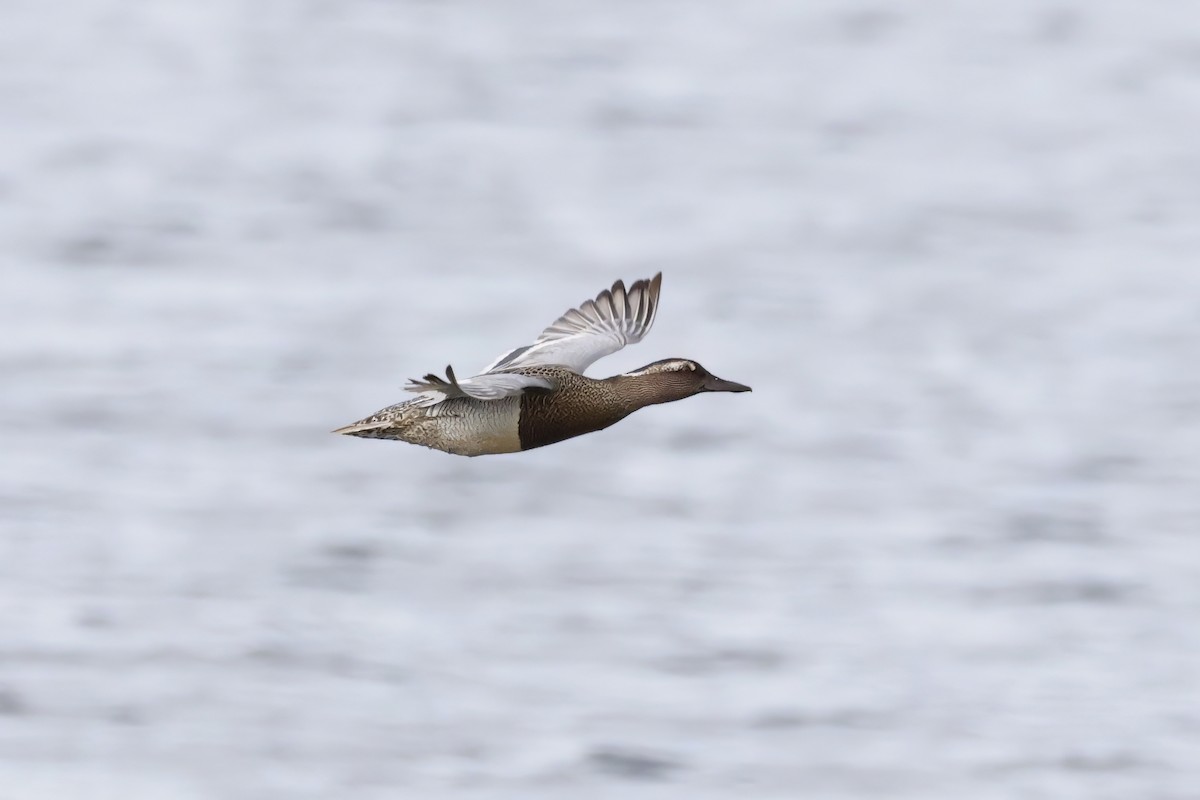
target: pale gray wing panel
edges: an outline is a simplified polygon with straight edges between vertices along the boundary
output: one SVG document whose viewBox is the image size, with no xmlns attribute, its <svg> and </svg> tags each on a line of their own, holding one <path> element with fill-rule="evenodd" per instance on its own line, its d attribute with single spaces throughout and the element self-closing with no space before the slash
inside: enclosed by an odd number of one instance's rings
<svg viewBox="0 0 1200 800">
<path fill-rule="evenodd" d="M 533 344 L 517 348 L 501 356 L 484 369 L 483 373 L 539 365 L 560 365 L 581 373 L 594 362 L 644 338 L 652 326 L 657 312 L 662 277 L 660 273 L 649 280 L 638 280 L 627 289 L 621 280 L 592 299 L 569 310 L 542 332 Z"/>
<path fill-rule="evenodd" d="M 418 394 L 413 403 L 420 407 L 430 406 L 452 397 L 467 397 L 484 401 L 491 401 L 521 394 L 528 389 L 553 389 L 556 384 L 547 378 L 510 373 L 495 373 L 479 375 L 459 381 L 456 377 L 452 368 L 448 365 L 446 379 L 433 374 L 426 375 L 422 380 L 410 380 L 404 389 Z"/>
</svg>

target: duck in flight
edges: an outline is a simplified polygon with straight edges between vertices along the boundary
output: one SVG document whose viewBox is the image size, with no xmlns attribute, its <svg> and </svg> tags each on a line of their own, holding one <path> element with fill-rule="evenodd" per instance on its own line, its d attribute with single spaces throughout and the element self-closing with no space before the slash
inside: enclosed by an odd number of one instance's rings
<svg viewBox="0 0 1200 800">
<path fill-rule="evenodd" d="M 675 401 L 704 392 L 750 392 L 751 387 L 716 377 L 695 361 L 681 358 L 665 358 L 632 371 L 602 379 L 588 378 L 582 373 L 596 361 L 644 338 L 653 324 L 658 308 L 662 279 L 661 272 L 649 280 L 637 280 L 627 289 L 622 280 L 561 316 L 531 344 L 506 352 L 474 376 L 460 380 L 448 365 L 445 378 L 431 374 L 404 387 L 416 396 L 333 432 L 365 438 L 395 439 L 465 456 L 519 452 L 607 428 L 644 406 Z"/>
</svg>

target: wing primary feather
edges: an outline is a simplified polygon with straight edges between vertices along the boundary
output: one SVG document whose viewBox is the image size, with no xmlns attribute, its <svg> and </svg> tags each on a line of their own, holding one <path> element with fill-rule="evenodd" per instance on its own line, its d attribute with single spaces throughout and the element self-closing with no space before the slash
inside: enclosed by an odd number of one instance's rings
<svg viewBox="0 0 1200 800">
<path fill-rule="evenodd" d="M 617 319 L 624 320 L 625 327 L 629 326 L 632 320 L 632 316 L 628 299 L 628 294 L 624 285 L 623 281 L 619 280 L 613 285 L 613 294 L 614 312 Z"/>
<path fill-rule="evenodd" d="M 662 273 L 658 272 L 653 278 L 634 281 L 627 286 L 623 280 L 617 280 L 607 289 L 569 309 L 543 331 L 532 344 L 508 351 L 483 369 L 484 374 L 541 364 L 565 366 L 581 373 L 594 361 L 642 339 L 653 325 L 657 312 Z M 456 380 L 451 378 L 451 387 L 457 384 Z"/>
<path fill-rule="evenodd" d="M 593 324 L 603 324 L 604 320 L 604 316 L 599 303 L 603 301 L 604 292 L 595 299 L 586 301 L 581 307 L 585 317 Z"/>
<path fill-rule="evenodd" d="M 627 304 L 630 310 L 628 316 L 630 325 L 635 329 L 640 329 L 644 303 L 641 290 L 641 281 L 635 281 L 631 286 L 627 294 Z"/>
<path fill-rule="evenodd" d="M 647 288 L 647 296 L 650 308 L 645 325 L 645 330 L 648 330 L 653 324 L 657 314 L 659 297 L 661 289 L 662 277 L 662 273 L 658 272 L 649 282 Z"/>
<path fill-rule="evenodd" d="M 637 299 L 637 305 L 636 314 L 632 322 L 635 329 L 640 330 L 644 329 L 649 307 L 649 303 L 646 293 L 646 287 L 647 285 L 645 280 L 638 280 L 634 285 L 632 290 Z"/>
<path fill-rule="evenodd" d="M 619 291 L 623 291 L 623 284 L 618 280 L 611 289 L 603 291 L 597 298 L 597 304 L 600 308 L 603 317 L 607 320 L 617 322 L 621 320 L 615 300 L 615 294 Z"/>
</svg>

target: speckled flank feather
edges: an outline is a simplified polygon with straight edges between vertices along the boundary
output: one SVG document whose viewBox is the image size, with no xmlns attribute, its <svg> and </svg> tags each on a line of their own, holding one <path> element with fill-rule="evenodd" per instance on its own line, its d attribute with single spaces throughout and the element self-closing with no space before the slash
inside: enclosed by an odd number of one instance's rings
<svg viewBox="0 0 1200 800">
<path fill-rule="evenodd" d="M 386 408 L 369 417 L 333 432 L 365 438 L 390 439 L 399 440 L 459 455 L 469 456 L 515 452 L 522 449 L 517 430 L 520 416 L 520 398 L 515 396 L 495 401 L 480 401 L 467 398 L 450 399 L 433 406 L 425 406 L 413 400 Z"/>
<path fill-rule="evenodd" d="M 449 366 L 445 378 L 431 374 L 405 387 L 417 396 L 334 432 L 353 436 L 400 440 L 460 455 L 499 454 L 531 449 L 606 428 L 646 405 L 668 402 L 706 391 L 748 392 L 750 388 L 714 377 L 693 360 L 667 358 L 629 373 L 599 380 L 581 374 L 592 362 L 644 337 L 656 319 L 662 274 L 636 282 L 627 290 L 621 281 L 561 316 L 531 344 L 505 353 L 480 374 L 461 380 Z"/>
</svg>

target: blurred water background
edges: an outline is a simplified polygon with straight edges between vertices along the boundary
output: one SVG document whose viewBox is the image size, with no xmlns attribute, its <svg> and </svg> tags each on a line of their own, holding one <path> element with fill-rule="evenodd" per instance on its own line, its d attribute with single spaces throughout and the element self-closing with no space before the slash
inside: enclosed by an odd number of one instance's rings
<svg viewBox="0 0 1200 800">
<path fill-rule="evenodd" d="M 0 790 L 2 800 L 253 798 L 1051 798 L 1200 799 L 1200 35 L 1194 3 L 1063 0 L 995 3 L 773 2 L 156 2 L 7 2 L 0 31 Z M 593 367 L 598 376 L 681 355 L 756 390 L 646 409 L 609 431 L 516 456 L 464 459 L 405 445 L 334 437 L 327 432 L 401 398 L 403 379 L 451 364 L 468 374 L 612 282 L 665 272 L 662 312 L 648 340 Z"/>
</svg>

